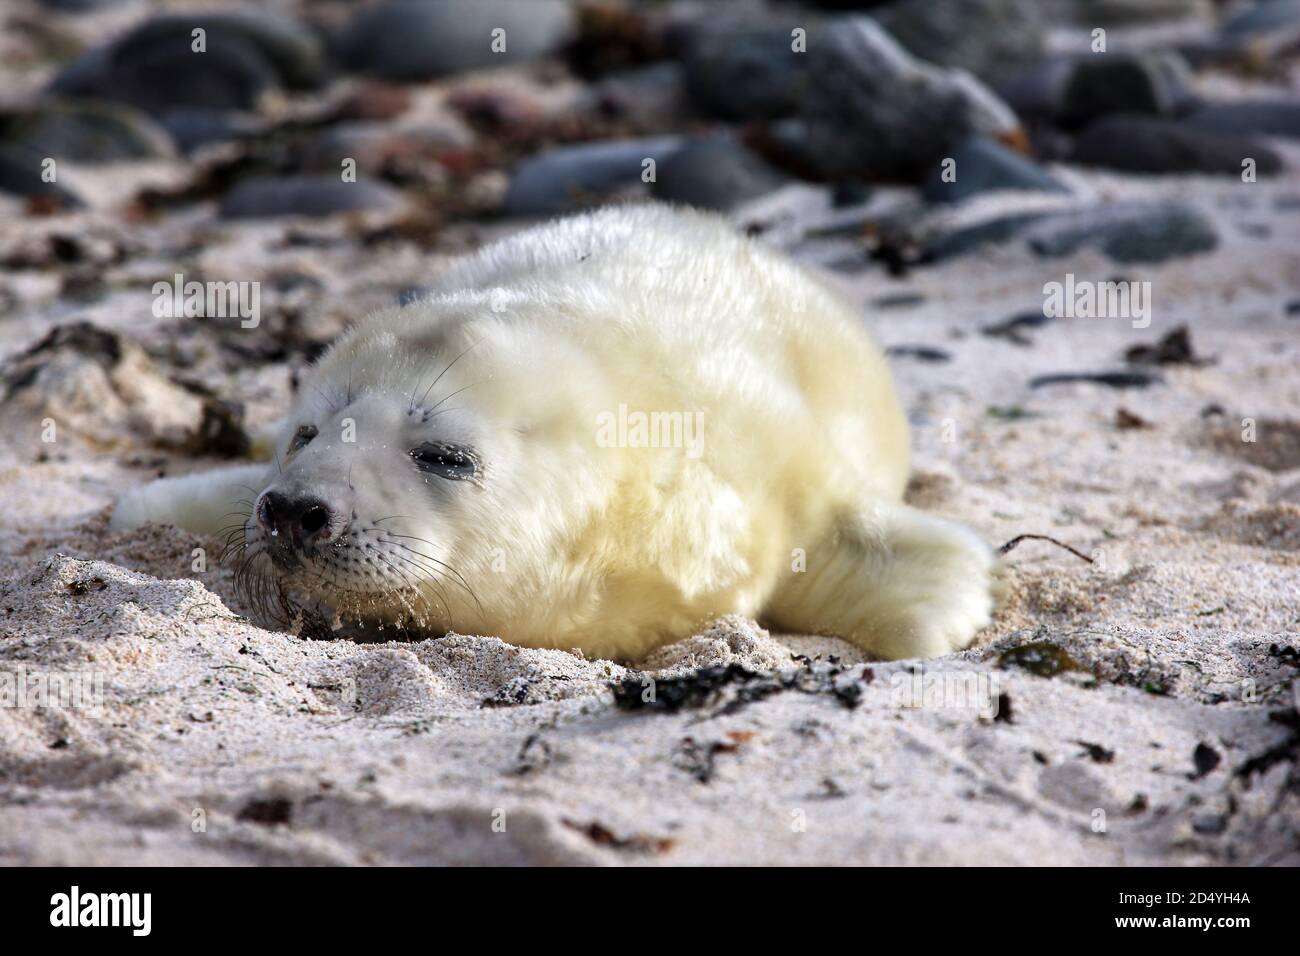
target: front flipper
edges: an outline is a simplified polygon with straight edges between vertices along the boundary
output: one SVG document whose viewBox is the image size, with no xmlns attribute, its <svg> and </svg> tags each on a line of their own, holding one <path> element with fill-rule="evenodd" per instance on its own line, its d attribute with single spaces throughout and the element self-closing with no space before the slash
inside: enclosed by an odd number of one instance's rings
<svg viewBox="0 0 1300 956">
<path fill-rule="evenodd" d="M 775 626 L 792 632 L 831 635 L 843 638 L 883 659 L 938 656 L 968 647 L 978 631 L 990 623 L 996 602 L 995 559 L 992 549 L 968 529 L 901 504 L 873 500 L 854 510 L 840 513 L 825 532 L 807 546 L 804 570 L 793 570 L 777 588 L 764 615 Z"/>
<path fill-rule="evenodd" d="M 110 531 L 130 530 L 147 522 L 168 523 L 196 533 L 212 535 L 237 525 L 252 511 L 252 502 L 269 481 L 275 469 L 263 463 L 229 467 L 177 477 L 159 479 L 125 493 L 116 503 L 110 523 Z"/>
</svg>

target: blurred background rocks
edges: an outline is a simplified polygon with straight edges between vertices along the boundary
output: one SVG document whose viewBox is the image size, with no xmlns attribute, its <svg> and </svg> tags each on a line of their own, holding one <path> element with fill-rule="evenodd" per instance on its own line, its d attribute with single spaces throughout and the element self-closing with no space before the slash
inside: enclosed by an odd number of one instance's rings
<svg viewBox="0 0 1300 956">
<path fill-rule="evenodd" d="M 72 319 L 134 338 L 177 380 L 204 366 L 263 381 L 254 390 L 271 402 L 333 335 L 369 310 L 416 295 L 442 260 L 528 221 L 607 202 L 664 201 L 721 211 L 800 257 L 846 274 L 901 278 L 916 270 L 1009 247 L 1032 259 L 1068 257 L 1090 248 L 1118 263 L 1161 262 L 1217 249 L 1225 240 L 1223 218 L 1185 190 L 1161 187 L 1184 176 L 1294 178 L 1300 149 L 1300 3 L 1289 0 L 910 0 L 785 3 L 683 0 L 286 0 L 269 4 L 128 0 L 10 0 L 0 25 L 0 311 L 34 320 L 25 343 Z M 150 316 L 150 282 L 179 274 L 266 283 L 268 317 L 256 327 Z"/>
</svg>

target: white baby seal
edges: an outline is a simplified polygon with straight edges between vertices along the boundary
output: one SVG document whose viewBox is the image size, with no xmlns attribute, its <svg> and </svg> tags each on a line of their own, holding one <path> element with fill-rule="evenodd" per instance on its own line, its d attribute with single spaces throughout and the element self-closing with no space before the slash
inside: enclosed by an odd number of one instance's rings
<svg viewBox="0 0 1300 956">
<path fill-rule="evenodd" d="M 273 443 L 275 461 L 155 482 L 126 495 L 115 508 L 114 528 L 161 520 L 204 533 L 218 532 L 242 498 L 247 520 L 234 531 L 240 580 L 260 603 L 437 634 L 447 630 L 498 636 L 519 645 L 581 650 L 588 655 L 634 660 L 657 645 L 695 633 L 711 618 L 732 613 L 760 618 L 778 630 L 839 636 L 883 658 L 934 656 L 965 647 L 991 617 L 994 556 L 972 532 L 900 503 L 909 468 L 908 428 L 887 365 L 850 308 L 816 276 L 712 216 L 649 206 L 612 208 L 538 226 L 484 248 L 443 271 L 422 300 L 373 315 L 342 336 L 313 368 Z"/>
</svg>

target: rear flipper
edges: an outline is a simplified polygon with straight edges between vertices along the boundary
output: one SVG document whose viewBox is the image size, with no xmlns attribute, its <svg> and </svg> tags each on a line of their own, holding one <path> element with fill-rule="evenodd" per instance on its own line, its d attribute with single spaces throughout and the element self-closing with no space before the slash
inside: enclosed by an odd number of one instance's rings
<svg viewBox="0 0 1300 956">
<path fill-rule="evenodd" d="M 996 602 L 995 558 L 992 549 L 966 528 L 895 502 L 871 501 L 854 510 L 840 514 L 829 529 L 806 547 L 806 569 L 789 574 L 775 592 L 764 614 L 773 625 L 793 632 L 827 634 L 841 637 L 884 659 L 937 656 L 962 649 L 990 622 Z"/>
<path fill-rule="evenodd" d="M 110 531 L 125 531 L 150 522 L 171 524 L 199 534 L 214 535 L 238 525 L 252 512 L 252 503 L 269 481 L 275 467 L 263 463 L 229 467 L 179 477 L 159 479 L 125 493 L 116 503 L 110 523 Z"/>
</svg>

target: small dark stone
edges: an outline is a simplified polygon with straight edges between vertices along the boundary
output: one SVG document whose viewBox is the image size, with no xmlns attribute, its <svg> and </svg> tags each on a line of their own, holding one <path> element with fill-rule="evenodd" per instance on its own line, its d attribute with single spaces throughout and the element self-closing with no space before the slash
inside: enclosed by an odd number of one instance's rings
<svg viewBox="0 0 1300 956">
<path fill-rule="evenodd" d="M 168 110 L 157 117 L 158 124 L 168 133 L 178 149 L 183 153 L 187 154 L 203 146 L 235 140 L 254 134 L 258 127 L 251 118 L 221 110 L 203 109 Z"/>
<path fill-rule="evenodd" d="M 1007 692 L 1001 692 L 998 696 L 995 716 L 993 721 L 1011 724 L 1015 724 L 1011 697 Z M 1035 753 L 1036 760 L 1041 755 Z M 1047 763 L 1045 758 L 1039 762 Z"/>
<path fill-rule="evenodd" d="M 865 204 L 871 199 L 872 191 L 868 185 L 851 181 L 842 181 L 834 184 L 832 188 L 832 204 L 834 208 L 841 209 Z"/>
<path fill-rule="evenodd" d="M 1282 159 L 1272 148 L 1260 141 L 1241 136 L 1196 128 L 1168 120 L 1133 116 L 1117 116 L 1097 120 L 1080 135 L 1068 159 L 1076 164 L 1143 173 L 1173 173 L 1196 172 L 1240 176 L 1243 171 L 1243 161 L 1253 158 L 1257 175 L 1274 175 L 1282 169 Z"/>
<path fill-rule="evenodd" d="M 1094 383 L 1116 388 L 1139 388 L 1162 383 L 1164 378 L 1156 374 L 1134 370 L 1079 373 L 1061 373 L 1038 376 L 1030 380 L 1030 388 L 1036 388 L 1051 385 L 1077 383 Z"/>
<path fill-rule="evenodd" d="M 657 169 L 652 191 L 657 198 L 687 204 L 706 209 L 727 210 L 743 202 L 770 193 L 784 184 L 787 178 L 732 139 L 719 137 L 691 142 L 667 158 Z"/>
<path fill-rule="evenodd" d="M 237 813 L 237 820 L 253 822 L 264 825 L 279 825 L 288 824 L 291 820 L 293 805 L 290 800 L 283 798 L 268 798 L 266 799 L 254 799 L 245 804 Z"/>
<path fill-rule="evenodd" d="M 206 397 L 203 403 L 202 418 L 197 431 L 187 439 L 186 452 L 197 457 L 209 455 L 226 458 L 235 458 L 247 455 L 252 444 L 251 439 L 243 425 L 244 409 L 241 403 Z"/>
<path fill-rule="evenodd" d="M 936 166 L 923 185 L 923 196 L 931 202 L 953 203 L 989 192 L 1008 190 L 1065 193 L 1069 190 L 1044 169 L 1021 154 L 985 137 L 973 137 L 958 146 L 948 158 L 954 161 L 952 182 L 944 181 L 944 162 Z"/>
<path fill-rule="evenodd" d="M 1190 780 L 1199 780 L 1214 771 L 1221 764 L 1222 756 L 1217 750 L 1202 742 L 1197 745 L 1193 753 L 1193 759 L 1195 771 L 1187 775 Z"/>
<path fill-rule="evenodd" d="M 1026 330 L 1040 328 L 1053 322 L 1054 318 L 1047 315 L 1041 310 L 1019 313 L 1003 321 L 982 327 L 980 331 L 985 336 L 1006 339 L 1018 345 L 1029 346 L 1033 341 L 1025 334 Z"/>
<path fill-rule="evenodd" d="M 76 194 L 57 182 L 46 182 L 43 177 L 43 156 L 32 149 L 0 145 L 0 192 L 48 203 L 55 207 L 77 208 L 83 206 L 83 202 Z"/>
<path fill-rule="evenodd" d="M 809 23 L 792 21 L 744 25 L 732 22 L 708 25 L 689 38 L 684 64 L 686 88 L 690 101 L 711 115 L 730 120 L 770 120 L 792 115 L 798 111 L 808 84 L 814 54 L 794 52 L 791 30 L 797 27 L 809 28 Z M 820 31 L 809 29 L 808 47 L 814 48 Z"/>
<path fill-rule="evenodd" d="M 644 188 L 641 177 L 646 159 L 654 159 L 658 168 L 683 146 L 683 140 L 674 136 L 595 142 L 555 148 L 523 160 L 514 170 L 503 204 L 503 213 L 508 216 L 540 216 L 561 214 L 628 188 Z"/>
<path fill-rule="evenodd" d="M 886 349 L 886 354 L 892 357 L 903 358 L 909 358 L 928 363 L 948 363 L 952 357 L 950 353 L 941 349 L 925 346 L 892 346 Z"/>
<path fill-rule="evenodd" d="M 872 301 L 871 306 L 878 309 L 891 309 L 912 308 L 922 304 L 926 301 L 925 296 L 919 293 L 909 292 L 882 296 Z"/>
<path fill-rule="evenodd" d="M 1046 212 L 1028 212 L 1009 215 L 970 225 L 943 234 L 931 240 L 927 248 L 928 253 L 936 262 L 970 253 L 986 245 L 1008 241 L 1022 234 L 1033 224 L 1049 218 L 1051 214 Z"/>
<path fill-rule="evenodd" d="M 278 87 L 309 88 L 322 81 L 324 68 L 323 46 L 317 35 L 292 19 L 260 11 L 246 10 L 223 13 L 161 15 L 146 21 L 125 35 L 91 51 L 61 71 L 51 85 L 52 91 L 66 95 L 108 99 L 129 103 L 156 115 L 174 109 L 255 110 L 263 93 Z M 206 30 L 205 51 L 193 50 L 193 29 Z"/>
<path fill-rule="evenodd" d="M 0 119 L 0 140 L 15 144 L 39 156 L 88 163 L 104 163 L 128 160 L 166 158 L 174 155 L 168 135 L 148 115 L 123 104 L 87 101 L 54 103 Z"/>
<path fill-rule="evenodd" d="M 1223 814 L 1201 814 L 1193 818 L 1192 825 L 1195 832 L 1207 835 L 1217 835 L 1226 831 L 1229 819 Z"/>
<path fill-rule="evenodd" d="M 1138 415 L 1125 408 L 1121 407 L 1116 410 L 1115 427 L 1119 430 L 1136 430 L 1150 428 L 1151 426 L 1149 422 Z"/>
<path fill-rule="evenodd" d="M 1093 762 L 1105 764 L 1113 762 L 1115 754 L 1113 750 L 1110 750 L 1098 744 L 1080 740 L 1075 742 L 1082 746 L 1086 754 Z"/>
<path fill-rule="evenodd" d="M 1161 262 L 1171 258 L 1211 250 L 1218 246 L 1218 236 L 1212 224 L 1196 209 L 1176 202 L 1166 201 L 1154 203 L 1114 203 L 1059 213 L 1039 220 L 1026 229 L 1027 242 L 1034 252 L 1043 257 L 1068 256 L 1085 247 L 1095 247 L 1117 261 L 1127 263 Z"/>
<path fill-rule="evenodd" d="M 1254 100 L 1235 103 L 1211 105 L 1195 112 L 1185 118 L 1183 122 L 1190 126 L 1223 134 L 1270 136 L 1285 138 L 1300 138 L 1300 103 L 1293 100 Z"/>
<path fill-rule="evenodd" d="M 999 83 L 1021 67 L 1036 63 L 1043 57 L 1046 37 L 1039 0 L 894 0 L 874 16 L 912 55 L 944 67 L 965 69 L 986 82 Z"/>
<path fill-rule="evenodd" d="M 337 53 L 345 67 L 403 82 L 425 80 L 463 71 L 526 62 L 558 50 L 571 36 L 575 22 L 571 5 L 561 0 L 397 0 L 363 8 L 340 34 Z M 504 30 L 505 49 L 493 50 L 494 30 Z"/>
<path fill-rule="evenodd" d="M 1070 126 L 1079 127 L 1097 118 L 1120 113 L 1146 114 L 1150 116 L 1175 116 L 1194 103 L 1190 68 L 1182 58 L 1172 53 L 1133 53 L 1107 52 L 1082 56 L 1076 60 L 1064 87 L 1061 119 Z"/>
<path fill-rule="evenodd" d="M 1161 365 L 1184 365 L 1201 366 L 1210 364 L 1210 360 L 1198 356 L 1193 349 L 1188 328 L 1184 325 L 1178 327 L 1163 337 L 1154 345 L 1137 345 L 1125 350 L 1125 360 L 1134 364 Z"/>
<path fill-rule="evenodd" d="M 336 176 L 304 176 L 296 176 L 251 178 L 240 183 L 220 203 L 220 215 L 226 219 L 265 218 L 283 216 L 323 216 L 341 212 L 395 209 L 400 203 L 399 194 L 388 185 L 368 180 L 344 182 Z"/>
</svg>

